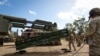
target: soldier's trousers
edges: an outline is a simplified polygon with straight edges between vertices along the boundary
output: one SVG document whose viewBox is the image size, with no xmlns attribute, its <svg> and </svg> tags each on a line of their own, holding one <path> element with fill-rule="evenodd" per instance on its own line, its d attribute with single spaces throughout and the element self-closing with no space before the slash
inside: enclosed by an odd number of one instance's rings
<svg viewBox="0 0 100 56">
<path fill-rule="evenodd" d="M 100 47 L 98 47 L 94 45 L 89 45 L 89 56 L 100 56 Z"/>
</svg>

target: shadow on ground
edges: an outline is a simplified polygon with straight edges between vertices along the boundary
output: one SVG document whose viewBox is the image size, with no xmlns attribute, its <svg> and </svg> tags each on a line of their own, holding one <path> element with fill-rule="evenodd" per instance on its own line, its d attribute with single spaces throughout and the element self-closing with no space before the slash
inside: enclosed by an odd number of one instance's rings
<svg viewBox="0 0 100 56">
<path fill-rule="evenodd" d="M 15 55 L 15 53 L 11 53 L 3 55 L 4 56 L 59 56 L 63 54 L 59 52 L 27 52 L 23 54 L 16 53 Z"/>
</svg>

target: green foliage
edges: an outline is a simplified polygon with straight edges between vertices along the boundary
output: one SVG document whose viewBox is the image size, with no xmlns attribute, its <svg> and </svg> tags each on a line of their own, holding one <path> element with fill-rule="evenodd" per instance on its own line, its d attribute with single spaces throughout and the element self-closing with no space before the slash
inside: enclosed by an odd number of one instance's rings
<svg viewBox="0 0 100 56">
<path fill-rule="evenodd" d="M 74 33 L 80 35 L 78 34 L 85 33 L 86 33 L 88 26 L 88 21 L 85 21 L 85 18 L 78 18 L 80 19 L 76 20 L 72 23 L 68 23 L 67 22 L 66 27 L 69 31 L 70 32 Z"/>
</svg>

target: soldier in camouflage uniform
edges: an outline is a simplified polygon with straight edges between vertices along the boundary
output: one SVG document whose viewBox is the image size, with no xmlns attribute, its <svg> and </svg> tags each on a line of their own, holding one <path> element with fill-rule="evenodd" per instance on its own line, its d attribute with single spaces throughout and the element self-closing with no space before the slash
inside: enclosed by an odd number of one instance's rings
<svg viewBox="0 0 100 56">
<path fill-rule="evenodd" d="M 90 10 L 89 15 L 90 15 L 89 18 L 90 18 L 89 27 L 87 34 L 88 41 L 89 45 L 89 56 L 100 56 L 100 9 L 98 8 L 94 8 Z"/>
<path fill-rule="evenodd" d="M 69 24 L 70 28 L 68 28 L 68 34 L 69 32 L 68 41 L 69 51 L 73 50 L 71 49 L 73 48 L 75 52 L 76 50 L 74 43 L 75 41 L 75 36 L 71 23 L 70 26 Z"/>
<path fill-rule="evenodd" d="M 75 38 L 73 33 L 70 33 L 69 40 L 68 38 L 69 42 L 68 44 L 69 48 L 69 52 L 70 51 L 73 49 L 70 47 L 73 47 L 74 51 L 76 51 L 75 44 L 74 46 Z"/>
</svg>

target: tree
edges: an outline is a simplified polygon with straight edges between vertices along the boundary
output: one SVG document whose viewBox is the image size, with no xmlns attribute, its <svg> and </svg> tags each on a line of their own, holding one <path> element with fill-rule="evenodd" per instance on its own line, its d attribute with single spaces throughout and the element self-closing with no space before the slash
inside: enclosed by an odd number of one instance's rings
<svg viewBox="0 0 100 56">
<path fill-rule="evenodd" d="M 85 21 L 85 18 L 79 18 L 79 19 L 74 21 L 73 23 L 77 31 L 78 30 L 79 30 L 78 33 L 78 34 L 85 33 L 86 33 L 88 26 L 88 21 Z"/>
<path fill-rule="evenodd" d="M 68 30 L 72 32 L 74 35 L 74 37 L 77 37 L 75 38 L 76 40 L 79 44 L 80 46 L 81 42 L 80 44 L 81 38 L 83 39 L 83 38 L 79 36 L 81 35 L 79 34 L 86 33 L 88 26 L 88 21 L 85 21 L 85 18 L 78 18 L 78 20 L 76 20 L 72 23 L 68 23 L 66 24 L 66 28 L 68 28 Z M 70 32 L 69 34 L 71 34 Z"/>
</svg>

